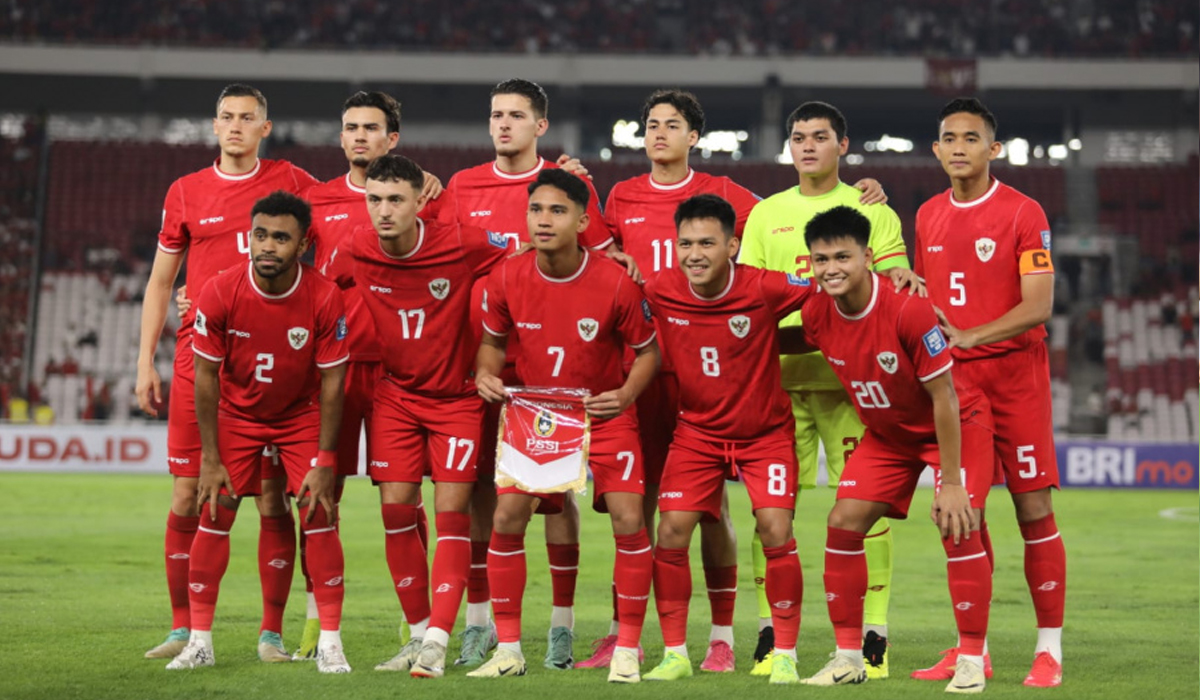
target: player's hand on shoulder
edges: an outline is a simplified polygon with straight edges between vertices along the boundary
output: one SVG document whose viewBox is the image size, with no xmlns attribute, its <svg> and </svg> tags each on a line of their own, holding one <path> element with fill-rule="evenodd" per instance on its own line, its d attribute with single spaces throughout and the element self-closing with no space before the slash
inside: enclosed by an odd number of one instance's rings
<svg viewBox="0 0 1200 700">
<path fill-rule="evenodd" d="M 950 485 L 942 484 L 935 496 L 931 512 L 931 517 L 937 525 L 943 539 L 952 539 L 956 545 L 965 539 L 969 539 L 971 531 L 975 525 L 975 513 L 971 506 L 967 492 L 962 485 Z"/>
<path fill-rule="evenodd" d="M 505 387 L 501 378 L 489 372 L 483 372 L 477 373 L 476 380 L 477 391 L 481 398 L 490 403 L 496 403 L 504 401 L 506 397 Z"/>
<path fill-rule="evenodd" d="M 933 309 L 938 320 L 940 329 L 945 337 L 949 348 L 956 348 L 968 349 L 977 345 L 969 333 L 952 325 L 948 320 L 943 311 L 935 305 Z"/>
<path fill-rule="evenodd" d="M 561 169 L 577 176 L 591 180 L 593 179 L 589 172 L 579 159 L 564 153 L 557 159 L 556 164 Z"/>
<path fill-rule="evenodd" d="M 645 281 L 633 257 L 615 248 L 615 246 L 610 246 L 606 253 L 607 257 L 615 262 L 622 265 L 626 268 L 628 276 L 637 284 L 642 285 Z"/>
<path fill-rule="evenodd" d="M 138 366 L 135 388 L 135 393 L 139 407 L 143 412 L 152 417 L 158 417 L 158 409 L 162 404 L 161 378 L 156 369 L 152 365 L 148 367 Z"/>
<path fill-rule="evenodd" d="M 927 297 L 928 293 L 923 280 L 912 270 L 905 268 L 896 267 L 886 271 L 887 276 L 892 280 L 895 285 L 895 291 L 899 293 L 907 288 L 909 296 L 915 294 L 923 298 Z"/>
<path fill-rule="evenodd" d="M 424 181 L 421 195 L 426 197 L 426 202 L 436 199 L 443 193 L 444 189 L 443 185 L 439 178 L 431 173 L 424 171 Z"/>
<path fill-rule="evenodd" d="M 888 197 L 881 183 L 872 178 L 862 178 L 852 186 L 864 193 L 859 197 L 859 202 L 864 205 L 879 204 L 883 204 L 888 201 Z"/>
<path fill-rule="evenodd" d="M 237 498 L 228 471 L 218 458 L 204 453 L 201 458 L 200 471 L 197 487 L 197 502 L 199 506 L 209 505 L 211 518 L 216 519 L 218 502 L 222 487 L 226 490 L 231 498 Z"/>
<path fill-rule="evenodd" d="M 178 317 L 183 319 L 192 306 L 192 301 L 187 294 L 187 286 L 183 284 L 177 291 L 175 297 L 175 301 L 178 308 Z"/>
<path fill-rule="evenodd" d="M 533 243 L 528 241 L 523 243 L 519 243 L 515 252 L 508 257 L 515 257 L 526 253 L 534 249 Z"/>
<path fill-rule="evenodd" d="M 597 395 L 585 397 L 583 403 L 585 410 L 592 416 L 596 418 L 610 418 L 620 414 L 633 403 L 633 397 L 622 388 L 615 390 L 607 391 Z"/>
</svg>

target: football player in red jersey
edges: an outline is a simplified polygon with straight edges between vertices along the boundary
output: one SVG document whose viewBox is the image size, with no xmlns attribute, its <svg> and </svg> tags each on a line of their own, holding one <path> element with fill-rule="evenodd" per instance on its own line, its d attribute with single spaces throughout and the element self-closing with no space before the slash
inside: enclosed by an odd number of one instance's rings
<svg viewBox="0 0 1200 700">
<path fill-rule="evenodd" d="M 1044 324 L 1052 314 L 1054 282 L 1050 228 L 1040 204 L 989 175 L 990 161 L 1000 154 L 995 116 L 975 98 L 959 98 L 948 103 L 939 116 L 939 138 L 932 148 L 951 181 L 951 188 L 927 201 L 917 213 L 915 271 L 926 279 L 929 296 L 942 315 L 943 328 L 962 377 L 985 393 L 992 406 L 996 427 L 995 447 L 1025 544 L 1025 575 L 1037 617 L 1038 634 L 1033 666 L 1024 683 L 1038 688 L 1059 686 L 1062 674 L 1061 639 L 1066 587 L 1066 554 L 1053 514 L 1052 489 L 1059 487 L 1051 410 L 1051 394 Z M 955 650 L 951 648 L 937 665 L 913 673 L 917 679 L 941 679 L 953 668 Z"/>
<path fill-rule="evenodd" d="M 213 125 L 221 154 L 210 167 L 177 179 L 167 192 L 157 250 L 145 294 L 141 325 L 136 392 L 140 408 L 152 417 L 158 415 L 162 401 L 161 381 L 154 363 L 155 350 L 164 325 L 174 283 L 187 256 L 187 282 L 197 291 L 220 272 L 248 258 L 250 250 L 245 214 L 258 199 L 278 189 L 297 194 L 317 182 L 312 176 L 288 162 L 258 159 L 258 146 L 271 131 L 265 96 L 251 85 L 235 84 L 227 86 L 218 98 Z M 200 437 L 193 406 L 193 314 L 188 312 L 178 330 L 168 423 L 168 460 L 174 483 L 165 541 L 165 561 L 173 618 L 172 629 L 165 642 L 146 652 L 146 658 L 171 658 L 180 652 L 188 639 L 189 625 L 187 576 L 189 551 L 199 522 L 196 497 L 200 463 Z M 263 586 L 264 610 L 259 649 L 260 659 L 273 662 L 289 660 L 281 641 L 283 613 L 291 583 L 296 548 L 295 527 L 283 493 L 283 475 L 268 473 L 262 496 L 256 499 L 261 517 L 259 565 Z"/>
<path fill-rule="evenodd" d="M 583 404 L 593 421 L 588 459 L 594 477 L 593 502 L 596 509 L 610 513 L 617 552 L 613 579 L 617 589 L 620 623 L 619 639 L 610 666 L 609 681 L 632 684 L 640 680 L 638 646 L 650 588 L 652 569 L 651 547 L 642 516 L 643 476 L 634 402 L 656 371 L 659 358 L 649 307 L 637 286 L 620 266 L 578 244 L 578 234 L 587 229 L 589 192 L 583 180 L 560 170 L 544 170 L 529 187 L 528 226 L 537 254 L 513 257 L 489 276 L 485 298 L 484 333 L 476 361 L 476 384 L 481 397 L 496 404 L 505 399 L 504 367 L 509 339 L 521 341 L 514 357 L 516 381 L 528 386 L 582 388 L 591 392 Z M 500 488 L 486 566 L 500 645 L 491 659 L 468 676 L 491 678 L 524 674 L 526 665 L 521 649 L 521 606 L 526 576 L 524 548 L 525 529 L 536 506 L 561 508 L 562 494 L 532 493 L 513 487 Z M 637 354 L 627 374 L 623 368 L 626 348 Z"/>
<path fill-rule="evenodd" d="M 693 675 L 686 647 L 686 631 L 691 582 L 688 548 L 695 527 L 702 521 L 716 522 L 722 515 L 725 476 L 733 471 L 746 483 L 768 561 L 764 578 L 776 635 L 771 663 L 771 683 L 796 683 L 795 652 L 803 587 L 802 573 L 791 526 L 795 506 L 797 470 L 793 421 L 786 393 L 781 389 L 777 334 L 778 321 L 797 310 L 812 293 L 812 282 L 794 276 L 733 264 L 739 248 L 734 207 L 716 195 L 702 194 L 680 203 L 674 217 L 677 228 L 675 247 L 680 267 L 664 271 L 648 282 L 646 292 L 665 342 L 663 346 L 677 372 L 679 389 L 678 422 L 664 469 L 659 496 L 660 519 L 655 557 L 655 596 L 666 648 L 662 662 L 646 676 L 646 680 L 672 681 Z"/>
<path fill-rule="evenodd" d="M 505 236 L 516 245 L 530 243 L 527 222 L 528 187 L 545 169 L 554 169 L 567 162 L 564 155 L 559 164 L 548 162 L 537 153 L 538 138 L 548 130 L 548 97 L 538 84 L 520 78 L 502 81 L 492 89 L 489 128 L 496 154 L 496 160 L 457 172 L 449 182 L 445 193 L 436 200 L 438 219 L 482 228 Z M 496 642 L 495 630 L 488 617 L 488 582 L 486 564 L 496 494 L 490 478 L 493 473 L 499 410 L 491 405 L 485 411 L 478 467 L 481 478 L 477 485 L 472 508 L 472 565 L 462 651 L 456 664 L 471 666 L 481 664 Z M 545 662 L 547 668 L 570 668 L 573 664 L 574 597 L 579 557 L 579 511 L 572 496 L 568 496 L 561 512 L 545 516 L 545 534 L 552 577 L 553 601 L 548 651 Z M 601 250 L 612 242 L 598 207 L 598 197 L 590 180 L 584 180 L 589 196 L 587 227 L 578 236 L 581 246 Z M 472 328 L 479 333 L 483 284 L 476 284 L 472 306 Z M 509 354 L 517 353 L 516 343 L 509 343 Z M 510 362 L 506 377 L 513 376 Z"/>
<path fill-rule="evenodd" d="M 201 510 L 199 531 L 192 545 L 188 581 L 192 627 L 188 644 L 166 668 L 183 669 L 214 665 L 211 627 L 220 584 L 229 559 L 229 535 L 242 497 L 261 490 L 263 447 L 274 446 L 286 473 L 288 492 L 296 496 L 304 524 L 321 623 L 316 665 L 321 673 L 349 673 L 340 638 L 344 564 L 336 523 L 334 487 L 335 454 L 343 394 L 346 323 L 338 287 L 298 261 L 307 246 L 311 212 L 305 200 L 280 190 L 253 204 L 250 236 L 251 262 L 239 263 L 205 285 L 196 304 L 193 331 L 195 359 L 195 413 L 202 439 L 198 497 Z"/>
<path fill-rule="evenodd" d="M 373 226 L 358 228 L 342 246 L 337 258 L 350 262 L 356 286 L 379 334 L 383 372 L 374 392 L 374 416 L 368 432 L 368 474 L 379 487 L 388 567 L 411 631 L 411 640 L 391 659 L 377 666 L 376 670 L 407 671 L 416 677 L 442 677 L 446 650 L 470 570 L 469 508 L 474 485 L 483 406 L 470 379 L 475 336 L 468 322 L 471 287 L 507 256 L 507 239 L 476 227 L 417 218 L 424 201 L 422 169 L 403 156 L 383 155 L 367 168 L 366 202 Z M 434 481 L 437 540 L 431 576 L 424 543 L 418 532 L 421 482 L 428 472 Z"/>
<path fill-rule="evenodd" d="M 811 252 L 814 276 L 825 293 L 815 295 L 801 308 L 805 324 L 799 329 L 807 343 L 821 351 L 852 399 L 865 427 L 864 437 L 850 457 L 838 484 L 837 499 L 828 519 L 824 580 L 829 613 L 835 630 L 837 650 L 829 664 L 803 683 L 824 686 L 866 682 L 867 678 L 862 646 L 863 602 L 869 581 L 863 539 L 881 517 L 904 519 L 922 471 L 931 464 L 939 477 L 931 514 L 938 527 L 948 559 L 947 574 L 961 644 L 955 671 L 946 692 L 981 693 L 985 686 L 983 655 L 991 596 L 991 572 L 978 527 L 993 473 L 991 416 L 986 398 L 974 389 L 955 384 L 950 370 L 954 363 L 930 301 L 917 295 L 895 294 L 896 284 L 872 271 L 871 222 L 852 208 L 840 205 L 813 217 L 805 228 L 805 242 Z"/>
</svg>

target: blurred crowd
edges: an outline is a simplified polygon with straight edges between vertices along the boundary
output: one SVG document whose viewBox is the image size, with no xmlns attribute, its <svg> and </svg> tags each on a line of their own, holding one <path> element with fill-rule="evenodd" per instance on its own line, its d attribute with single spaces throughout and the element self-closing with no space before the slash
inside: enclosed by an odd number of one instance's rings
<svg viewBox="0 0 1200 700">
<path fill-rule="evenodd" d="M 11 3 L 0 16 L 0 39 L 21 42 L 69 43 L 281 49 L 312 48 L 423 51 L 542 53 L 594 52 L 758 56 L 789 55 L 860 55 L 1072 57 L 1196 56 L 1199 4 L 1180 0 L 905 0 L 862 0 L 852 3 L 805 3 L 776 0 L 577 0 L 568 4 L 542 0 L 457 0 L 410 0 L 400 3 L 372 0 L 136 0 L 114 3 L 93 0 L 44 0 L 38 3 Z"/>
</svg>

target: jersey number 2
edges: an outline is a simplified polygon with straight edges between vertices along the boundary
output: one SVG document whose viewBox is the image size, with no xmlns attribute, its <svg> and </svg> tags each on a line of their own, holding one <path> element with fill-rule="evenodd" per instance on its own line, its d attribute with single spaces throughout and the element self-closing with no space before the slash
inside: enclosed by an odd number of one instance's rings
<svg viewBox="0 0 1200 700">
<path fill-rule="evenodd" d="M 255 378 L 258 382 L 268 383 L 272 383 L 273 379 L 265 374 L 274 367 L 274 355 L 271 353 L 260 353 L 256 355 Z"/>
</svg>

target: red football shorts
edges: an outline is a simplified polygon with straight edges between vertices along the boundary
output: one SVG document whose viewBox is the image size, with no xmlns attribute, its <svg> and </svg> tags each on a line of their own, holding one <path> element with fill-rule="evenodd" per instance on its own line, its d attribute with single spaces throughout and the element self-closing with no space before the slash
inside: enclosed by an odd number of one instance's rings
<svg viewBox="0 0 1200 700">
<path fill-rule="evenodd" d="M 221 412 L 218 416 L 218 447 L 221 460 L 229 474 L 234 491 L 239 497 L 261 494 L 261 480 L 265 477 L 263 465 L 270 460 L 264 456 L 264 447 L 273 446 L 278 452 L 277 458 L 286 473 L 289 493 L 297 493 L 317 454 L 319 441 L 320 413 L 316 410 L 310 410 L 290 418 L 261 422 L 250 421 Z"/>
<path fill-rule="evenodd" d="M 476 395 L 445 398 L 422 397 L 406 392 L 385 376 L 377 385 L 374 394 L 374 407 L 368 435 L 368 473 L 374 483 L 387 482 L 420 483 L 427 472 L 435 482 L 476 482 L 482 412 L 482 400 Z"/>
<path fill-rule="evenodd" d="M 200 435 L 194 407 L 194 354 L 190 329 L 178 335 L 174 362 L 174 375 L 170 385 L 168 401 L 168 462 L 170 474 L 179 477 L 198 478 L 200 469 L 201 451 Z"/>
<path fill-rule="evenodd" d="M 936 440 L 914 445 L 890 444 L 868 428 L 858 446 L 850 456 L 838 485 L 837 500 L 850 498 L 890 505 L 886 518 L 905 519 L 921 474 L 927 465 L 935 468 L 935 477 L 940 485 L 940 455 Z M 984 407 L 961 424 L 962 480 L 973 508 L 984 509 L 993 478 L 994 466 L 990 415 Z"/>
<path fill-rule="evenodd" d="M 1001 464 L 1009 492 L 1022 493 L 1050 487 L 1058 488 L 1060 483 L 1054 444 L 1048 354 L 1044 343 L 1039 343 L 1028 349 L 992 358 L 955 362 L 955 377 L 978 388 L 990 401 L 995 428 L 995 453 Z"/>
<path fill-rule="evenodd" d="M 720 517 L 724 483 L 731 471 L 737 471 L 746 486 L 753 509 L 772 508 L 795 509 L 798 472 L 793 431 L 790 422 L 786 429 L 751 441 L 737 442 L 707 439 L 693 428 L 681 426 L 677 429 L 668 455 L 660 487 L 658 505 L 660 511 L 682 511 L 701 512 L 705 519 L 715 521 Z"/>
<path fill-rule="evenodd" d="M 593 510 L 604 513 L 609 512 L 602 496 L 610 492 L 624 492 L 644 494 L 644 472 L 641 446 L 635 419 L 627 411 L 616 417 L 601 421 L 592 420 L 589 453 L 589 466 L 592 476 Z M 542 494 L 526 492 L 516 487 L 502 487 L 497 489 L 498 494 L 512 493 L 534 495 L 541 500 L 537 512 L 543 514 L 561 513 L 565 497 L 564 493 Z"/>
<path fill-rule="evenodd" d="M 678 381 L 676 374 L 659 372 L 636 401 L 637 413 L 643 449 L 645 477 L 646 484 L 660 485 L 667 457 L 677 423 L 676 418 L 679 410 Z"/>
<path fill-rule="evenodd" d="M 481 420 L 480 437 L 480 446 L 477 469 L 481 481 L 492 482 L 495 472 L 495 459 L 498 445 L 500 418 L 503 408 L 503 403 L 489 404 L 485 403 Z M 516 386 L 521 384 L 515 373 L 515 367 L 507 364 L 500 376 L 505 386 Z"/>
<path fill-rule="evenodd" d="M 347 364 L 342 419 L 338 440 L 337 460 L 339 476 L 356 476 L 359 472 L 359 451 L 361 435 L 364 425 L 369 436 L 373 409 L 373 400 L 375 388 L 382 377 L 383 370 L 380 362 L 366 362 L 352 361 Z"/>
</svg>

